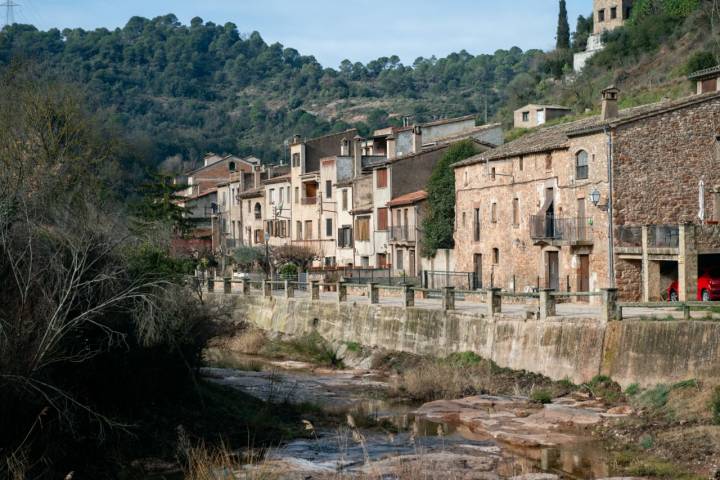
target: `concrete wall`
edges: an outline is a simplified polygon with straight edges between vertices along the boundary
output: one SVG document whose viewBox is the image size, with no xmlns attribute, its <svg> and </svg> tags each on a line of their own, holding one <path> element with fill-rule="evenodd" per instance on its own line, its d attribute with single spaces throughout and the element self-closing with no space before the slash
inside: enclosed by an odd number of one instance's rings
<svg viewBox="0 0 720 480">
<path fill-rule="evenodd" d="M 567 378 L 576 383 L 587 381 L 599 373 L 608 374 L 624 387 L 634 383 L 647 386 L 695 378 L 699 380 L 720 380 L 720 324 L 715 322 L 667 322 L 633 321 L 602 323 L 593 319 L 559 319 L 547 321 L 526 321 L 499 316 L 492 318 L 467 313 L 350 303 L 340 304 L 293 299 L 250 297 L 214 294 L 216 300 L 230 302 L 234 321 L 247 321 L 265 330 L 297 335 L 316 331 L 329 340 L 357 342 L 367 346 L 426 355 L 445 356 L 453 352 L 472 351 L 505 367 L 539 373 L 558 380 Z"/>
</svg>

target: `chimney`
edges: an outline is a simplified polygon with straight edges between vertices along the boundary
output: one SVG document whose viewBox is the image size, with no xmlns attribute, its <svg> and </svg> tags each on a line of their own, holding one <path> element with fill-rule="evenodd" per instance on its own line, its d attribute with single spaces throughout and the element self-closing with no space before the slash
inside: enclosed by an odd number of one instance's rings
<svg viewBox="0 0 720 480">
<path fill-rule="evenodd" d="M 397 138 L 393 133 L 386 138 L 386 156 L 388 160 L 392 160 L 396 158 L 397 154 L 397 141 L 396 143 Z"/>
<path fill-rule="evenodd" d="M 343 138 L 341 142 L 340 153 L 340 157 L 345 157 L 349 156 L 349 143 L 347 139 Z"/>
<path fill-rule="evenodd" d="M 422 128 L 417 125 L 413 127 L 413 138 L 412 143 L 413 153 L 419 153 L 422 149 Z"/>
<path fill-rule="evenodd" d="M 257 164 L 254 168 L 253 188 L 259 188 L 261 184 L 262 166 L 258 165 Z"/>
<path fill-rule="evenodd" d="M 297 134 L 294 134 L 292 138 L 292 143 L 293 145 L 301 143 L 301 136 Z"/>
<path fill-rule="evenodd" d="M 602 91 L 602 120 L 611 120 L 617 118 L 619 113 L 618 104 L 619 90 L 613 85 L 612 85 Z"/>
<path fill-rule="evenodd" d="M 361 136 L 357 135 L 353 138 L 354 148 L 354 175 L 356 178 L 360 176 L 362 172 L 362 143 L 364 140 Z"/>
</svg>

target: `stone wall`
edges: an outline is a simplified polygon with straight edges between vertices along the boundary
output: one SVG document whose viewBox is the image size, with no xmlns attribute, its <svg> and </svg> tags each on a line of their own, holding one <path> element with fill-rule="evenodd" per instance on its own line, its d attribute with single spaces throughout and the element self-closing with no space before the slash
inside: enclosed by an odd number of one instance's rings
<svg viewBox="0 0 720 480">
<path fill-rule="evenodd" d="M 679 322 L 628 321 L 605 324 L 593 319 L 554 319 L 547 321 L 527 321 L 501 316 L 489 317 L 469 313 L 351 303 L 311 302 L 300 299 L 249 297 L 234 295 L 210 294 L 216 301 L 230 302 L 234 321 L 247 321 L 262 329 L 293 335 L 301 335 L 316 331 L 328 340 L 357 342 L 366 346 L 425 355 L 444 356 L 454 352 L 472 351 L 505 367 L 539 373 L 558 380 L 566 378 L 578 383 L 587 381 L 599 373 L 607 374 L 625 387 L 633 383 L 649 386 L 694 378 L 701 380 L 720 380 L 720 322 Z"/>
</svg>

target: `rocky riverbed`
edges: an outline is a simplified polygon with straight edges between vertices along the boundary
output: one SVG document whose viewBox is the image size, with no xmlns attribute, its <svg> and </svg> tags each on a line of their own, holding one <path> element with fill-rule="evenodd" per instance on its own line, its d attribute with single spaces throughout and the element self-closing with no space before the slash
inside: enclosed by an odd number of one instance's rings
<svg viewBox="0 0 720 480">
<path fill-rule="evenodd" d="M 628 408 L 610 409 L 580 393 L 560 398 L 545 406 L 517 397 L 487 395 L 415 405 L 386 398 L 391 379 L 378 372 L 365 369 L 336 371 L 316 368 L 303 362 L 282 362 L 253 358 L 258 371 L 245 371 L 234 369 L 208 368 L 203 373 L 217 383 L 240 389 L 259 398 L 275 402 L 309 403 L 328 413 L 307 421 L 309 438 L 292 441 L 269 451 L 262 462 L 238 474 L 239 478 L 255 478 L 259 472 L 283 479 L 377 478 L 520 479 L 530 480 L 611 478 L 613 474 L 612 463 L 602 443 L 591 434 L 592 427 L 632 414 Z"/>
</svg>

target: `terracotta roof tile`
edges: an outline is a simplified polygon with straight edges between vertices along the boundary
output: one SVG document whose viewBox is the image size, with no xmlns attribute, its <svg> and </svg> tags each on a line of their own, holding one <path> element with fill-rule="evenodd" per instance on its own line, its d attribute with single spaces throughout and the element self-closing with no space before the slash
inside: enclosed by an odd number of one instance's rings
<svg viewBox="0 0 720 480">
<path fill-rule="evenodd" d="M 412 204 L 427 199 L 428 195 L 425 190 L 420 190 L 418 191 L 409 193 L 395 198 L 388 202 L 387 205 L 388 207 L 392 207 Z"/>
</svg>

